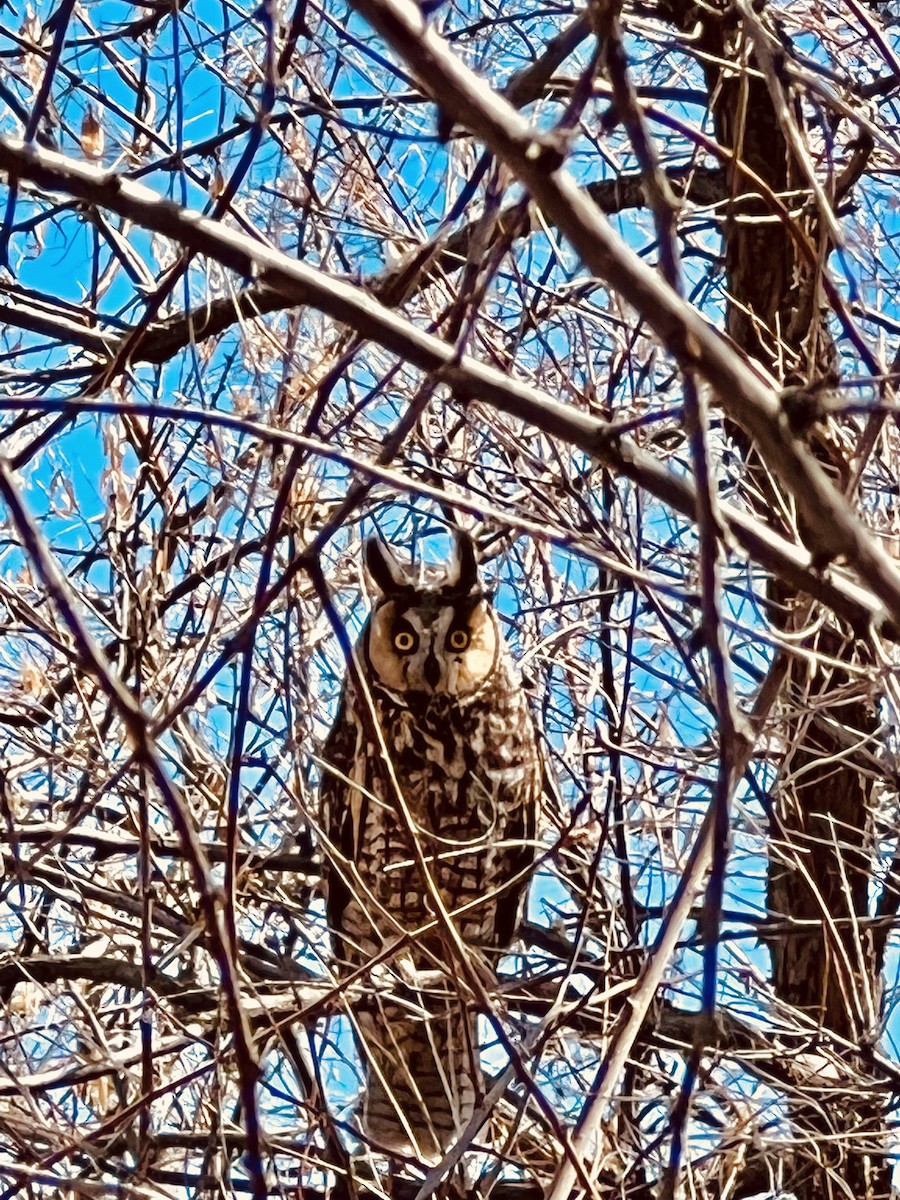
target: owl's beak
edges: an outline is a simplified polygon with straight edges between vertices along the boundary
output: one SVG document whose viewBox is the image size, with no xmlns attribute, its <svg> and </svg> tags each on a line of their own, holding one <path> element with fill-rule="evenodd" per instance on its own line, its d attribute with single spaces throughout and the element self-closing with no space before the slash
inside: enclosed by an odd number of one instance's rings
<svg viewBox="0 0 900 1200">
<path fill-rule="evenodd" d="M 423 665 L 423 675 L 430 688 L 434 691 L 440 681 L 441 675 L 441 670 L 440 665 L 433 651 L 431 649 Z"/>
</svg>

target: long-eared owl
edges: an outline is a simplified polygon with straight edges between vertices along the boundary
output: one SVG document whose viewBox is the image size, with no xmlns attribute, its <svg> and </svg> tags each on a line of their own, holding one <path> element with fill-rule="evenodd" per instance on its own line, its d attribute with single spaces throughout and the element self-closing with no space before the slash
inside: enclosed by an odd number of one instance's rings
<svg viewBox="0 0 900 1200">
<path fill-rule="evenodd" d="M 458 534 L 455 561 L 449 568 L 404 568 L 378 540 L 366 544 L 373 608 L 354 655 L 368 698 L 348 682 L 323 754 L 322 823 L 326 838 L 327 915 L 341 974 L 371 965 L 371 995 L 356 1013 L 356 1029 L 366 1076 L 361 1126 L 375 1148 L 434 1159 L 454 1141 L 473 1113 L 482 1089 L 475 1012 L 461 987 L 446 929 L 435 918 L 434 887 L 468 952 L 503 952 L 513 939 L 534 853 L 542 767 L 529 707 L 490 598 L 480 586 L 472 540 Z M 430 890 L 422 869 L 423 861 L 432 880 Z"/>
</svg>

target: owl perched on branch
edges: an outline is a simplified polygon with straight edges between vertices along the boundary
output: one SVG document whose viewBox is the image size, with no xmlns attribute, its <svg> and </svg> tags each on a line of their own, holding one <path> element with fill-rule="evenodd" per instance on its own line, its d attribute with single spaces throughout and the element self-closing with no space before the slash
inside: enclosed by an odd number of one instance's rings
<svg viewBox="0 0 900 1200">
<path fill-rule="evenodd" d="M 341 974 L 371 965 L 372 998 L 356 1013 L 356 1029 L 366 1076 L 361 1125 L 376 1149 L 434 1159 L 447 1149 L 471 1118 L 482 1092 L 475 1012 L 460 982 L 459 946 L 473 959 L 506 950 L 513 939 L 533 857 L 543 769 L 528 704 L 489 595 L 481 588 L 472 539 L 458 535 L 455 563 L 444 569 L 404 567 L 379 540 L 365 546 L 373 610 L 354 654 L 361 689 L 348 679 L 335 723 L 325 746 L 321 797 L 326 846 L 327 915 Z M 449 937 L 445 918 L 437 919 L 436 893 L 460 937 Z"/>
</svg>

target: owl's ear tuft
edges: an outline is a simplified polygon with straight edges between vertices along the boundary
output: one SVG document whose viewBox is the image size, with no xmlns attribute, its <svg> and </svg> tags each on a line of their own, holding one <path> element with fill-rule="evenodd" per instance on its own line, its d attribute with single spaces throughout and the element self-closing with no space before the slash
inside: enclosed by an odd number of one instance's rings
<svg viewBox="0 0 900 1200">
<path fill-rule="evenodd" d="M 400 563 L 396 560 L 387 546 L 379 538 L 371 538 L 365 543 L 364 554 L 365 567 L 371 580 L 382 594 L 394 594 L 409 588 L 410 582 Z"/>
<path fill-rule="evenodd" d="M 469 533 L 463 530 L 458 530 L 455 537 L 456 569 L 451 575 L 449 582 L 455 592 L 466 595 L 476 590 L 479 583 L 477 558 L 474 541 Z"/>
</svg>

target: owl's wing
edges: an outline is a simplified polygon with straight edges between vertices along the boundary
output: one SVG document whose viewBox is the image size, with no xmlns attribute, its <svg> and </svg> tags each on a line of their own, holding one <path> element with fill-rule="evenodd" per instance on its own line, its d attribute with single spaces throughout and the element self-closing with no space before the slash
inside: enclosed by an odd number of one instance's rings
<svg viewBox="0 0 900 1200">
<path fill-rule="evenodd" d="M 544 784 L 544 764 L 538 748 L 535 727 L 526 706 L 519 728 L 524 737 L 525 744 L 522 749 L 523 760 L 527 763 L 524 783 L 500 798 L 506 809 L 504 837 L 510 844 L 504 855 L 503 872 L 510 881 L 519 877 L 518 883 L 512 883 L 497 899 L 494 927 L 494 944 L 497 949 L 507 948 L 514 939 L 521 913 L 522 901 L 530 881 L 529 871 L 535 860 L 538 823 Z"/>
<path fill-rule="evenodd" d="M 506 877 L 512 880 L 520 876 L 519 882 L 512 884 L 497 897 L 494 928 L 495 947 L 499 949 L 507 948 L 513 942 L 521 915 L 522 899 L 530 881 L 528 873 L 536 857 L 535 844 L 540 793 L 539 788 L 535 788 L 533 796 L 528 798 L 511 813 L 504 836 L 513 844 L 506 852 L 504 858 L 504 870 Z"/>
<path fill-rule="evenodd" d="M 349 698 L 345 695 L 323 749 L 322 779 L 320 789 L 320 804 L 322 828 L 334 853 L 325 853 L 326 915 L 338 957 L 344 958 L 347 950 L 341 936 L 344 931 L 344 914 L 351 895 L 348 874 L 358 861 L 360 832 L 365 826 L 365 807 L 368 803 L 364 791 L 352 783 L 365 763 L 360 724 L 354 717 Z"/>
</svg>

